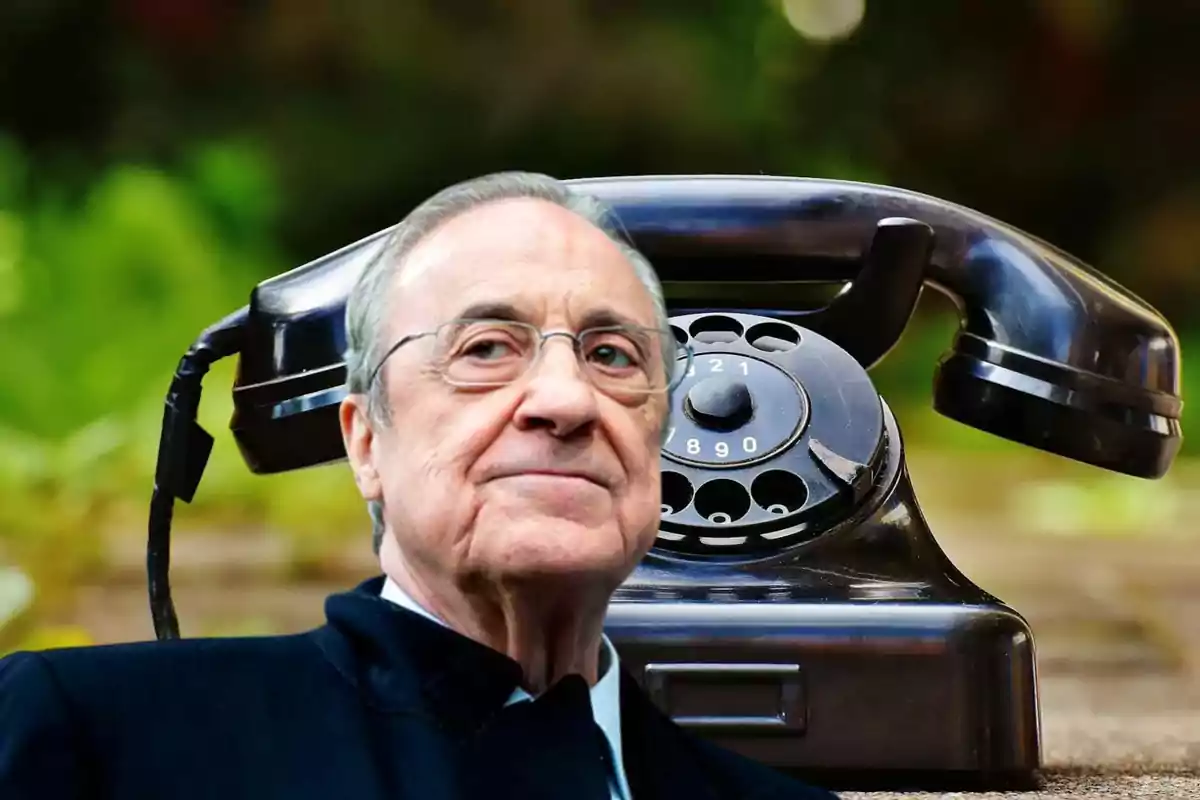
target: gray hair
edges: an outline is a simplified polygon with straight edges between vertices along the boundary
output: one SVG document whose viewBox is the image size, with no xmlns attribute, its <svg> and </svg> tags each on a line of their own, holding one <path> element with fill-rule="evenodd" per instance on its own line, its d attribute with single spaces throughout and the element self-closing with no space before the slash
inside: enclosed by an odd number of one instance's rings
<svg viewBox="0 0 1200 800">
<path fill-rule="evenodd" d="M 368 414 L 375 424 L 388 425 L 391 419 L 384 389 L 384 366 L 373 385 L 370 377 L 387 345 L 382 338 L 388 313 L 387 302 L 390 287 L 405 258 L 423 240 L 448 221 L 479 206 L 508 199 L 540 199 L 557 205 L 578 215 L 606 234 L 620 250 L 653 300 L 657 327 L 668 331 L 669 322 L 661 283 L 652 265 L 625 237 L 625 231 L 612 209 L 596 198 L 576 191 L 564 183 L 545 175 L 520 172 L 507 172 L 488 175 L 451 186 L 439 192 L 414 209 L 389 235 L 361 274 L 348 299 L 346 314 L 347 349 L 345 355 L 348 392 L 367 395 Z M 367 506 L 373 525 L 374 549 L 378 552 L 384 531 L 383 504 L 372 500 Z M 662 347 L 663 366 L 670 375 L 676 356 L 675 337 L 664 337 Z"/>
</svg>

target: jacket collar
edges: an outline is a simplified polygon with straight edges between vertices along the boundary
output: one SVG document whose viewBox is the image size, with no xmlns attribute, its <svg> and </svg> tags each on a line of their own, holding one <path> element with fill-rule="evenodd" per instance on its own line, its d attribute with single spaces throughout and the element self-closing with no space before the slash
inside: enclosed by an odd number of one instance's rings
<svg viewBox="0 0 1200 800">
<path fill-rule="evenodd" d="M 364 582 L 351 591 L 331 595 L 325 602 L 327 625 L 314 632 L 319 646 L 333 666 L 358 689 L 365 702 L 384 712 L 399 712 L 430 708 L 442 723 L 472 731 L 501 709 L 522 678 L 522 667 L 508 656 L 397 605 L 379 596 L 385 579 L 380 576 Z"/>
<path fill-rule="evenodd" d="M 473 734 L 502 709 L 523 675 L 519 664 L 507 656 L 380 597 L 384 577 L 376 577 L 349 591 L 328 597 L 325 608 L 328 624 L 311 633 L 328 660 L 357 690 L 368 705 L 384 713 L 415 712 L 432 716 L 436 724 L 462 737 Z M 675 725 L 645 694 L 628 672 L 621 668 L 620 694 L 624 768 L 634 797 L 638 800 L 776 800 L 806 798 L 836 799 L 836 795 L 795 782 L 771 770 L 710 745 Z"/>
<path fill-rule="evenodd" d="M 614 777 L 621 786 L 621 795 L 628 798 L 629 794 L 623 763 L 623 751 L 621 727 L 620 700 L 621 677 L 619 656 L 608 637 L 602 634 L 599 658 L 599 679 L 589 690 L 593 717 L 607 741 L 613 760 Z M 385 600 L 445 627 L 445 623 L 422 606 L 390 578 L 385 578 L 380 594 Z M 508 703 L 530 699 L 530 695 L 519 686 L 508 699 Z"/>
</svg>

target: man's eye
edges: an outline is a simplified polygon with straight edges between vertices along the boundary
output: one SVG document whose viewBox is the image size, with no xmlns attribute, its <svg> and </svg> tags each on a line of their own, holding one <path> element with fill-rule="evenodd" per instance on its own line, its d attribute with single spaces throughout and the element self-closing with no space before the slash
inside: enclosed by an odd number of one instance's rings
<svg viewBox="0 0 1200 800">
<path fill-rule="evenodd" d="M 626 369 L 639 367 L 640 362 L 633 347 L 625 347 L 612 343 L 604 343 L 592 347 L 588 353 L 588 360 L 604 368 L 617 369 Z"/>
<path fill-rule="evenodd" d="M 488 361 L 519 356 L 520 352 L 512 342 L 501 338 L 478 339 L 469 343 L 460 350 L 459 356 Z"/>
</svg>

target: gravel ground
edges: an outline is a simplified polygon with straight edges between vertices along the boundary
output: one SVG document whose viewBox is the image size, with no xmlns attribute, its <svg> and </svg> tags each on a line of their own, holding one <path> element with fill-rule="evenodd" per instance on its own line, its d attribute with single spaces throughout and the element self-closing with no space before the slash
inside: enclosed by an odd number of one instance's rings
<svg viewBox="0 0 1200 800">
<path fill-rule="evenodd" d="M 1162 775 L 1134 776 L 1117 773 L 1113 775 L 1049 775 L 1045 789 L 1036 792 L 934 793 L 845 793 L 840 796 L 845 800 L 899 800 L 903 798 L 960 798 L 972 800 L 1004 799 L 1011 800 L 1110 800 L 1116 798 L 1169 798 L 1176 800 L 1183 798 L 1200 798 L 1200 777 Z"/>
</svg>

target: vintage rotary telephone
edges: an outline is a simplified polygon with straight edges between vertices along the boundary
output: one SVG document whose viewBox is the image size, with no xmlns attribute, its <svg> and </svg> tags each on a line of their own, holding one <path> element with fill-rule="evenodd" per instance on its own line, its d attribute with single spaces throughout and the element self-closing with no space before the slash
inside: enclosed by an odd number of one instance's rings
<svg viewBox="0 0 1200 800">
<path fill-rule="evenodd" d="M 676 337 L 694 348 L 693 369 L 674 395 L 674 427 L 663 448 L 663 516 L 657 545 L 614 598 L 607 628 L 629 669 L 680 724 L 767 763 L 835 784 L 947 782 L 992 785 L 1026 782 L 1041 764 L 1034 640 L 1023 617 L 962 575 L 939 549 L 914 496 L 895 419 L 866 373 L 897 342 L 926 283 L 947 294 L 961 311 L 961 328 L 937 367 L 933 406 L 951 419 L 1027 445 L 1122 473 L 1153 478 L 1164 475 L 1180 446 L 1179 345 L 1167 321 L 1123 289 L 1045 242 L 969 209 L 900 189 L 841 181 L 750 176 L 588 178 L 569 183 L 610 203 L 635 244 L 652 260 L 665 284 Z M 256 286 L 248 306 L 205 331 L 181 362 L 168 398 L 151 516 L 148 561 L 151 606 L 158 638 L 179 636 L 168 585 L 169 531 L 174 498 L 192 499 L 213 440 L 195 422 L 202 376 L 215 359 L 239 355 L 232 431 L 254 473 L 276 473 L 345 458 L 335 411 L 343 395 L 344 301 L 358 273 L 386 238 L 384 231 Z M 849 282 L 824 309 L 797 311 L 796 292 L 811 282 Z"/>
</svg>

